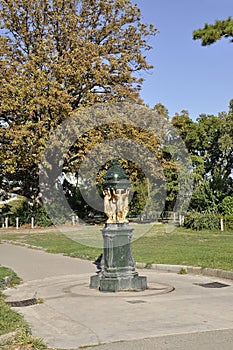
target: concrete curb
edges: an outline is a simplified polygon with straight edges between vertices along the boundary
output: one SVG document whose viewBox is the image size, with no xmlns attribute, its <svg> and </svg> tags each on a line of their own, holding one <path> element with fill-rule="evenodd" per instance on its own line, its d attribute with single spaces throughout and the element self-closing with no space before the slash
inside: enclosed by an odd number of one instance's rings
<svg viewBox="0 0 233 350">
<path fill-rule="evenodd" d="M 20 246 L 36 250 L 46 251 L 46 248 L 40 247 L 42 246 L 37 246 L 25 243 L 12 240 L 1 240 L 0 245 L 1 243 L 1 242 L 6 244 L 10 244 L 18 246 Z"/>
<path fill-rule="evenodd" d="M 145 268 L 150 269 L 161 272 L 175 273 L 186 274 L 184 273 L 191 274 L 209 276 L 214 277 L 218 277 L 220 278 L 233 280 L 233 271 L 222 270 L 209 268 L 196 267 L 180 265 L 175 265 L 157 264 L 153 264 L 149 265 L 144 263 L 137 263 L 136 261 L 136 268 Z"/>
</svg>

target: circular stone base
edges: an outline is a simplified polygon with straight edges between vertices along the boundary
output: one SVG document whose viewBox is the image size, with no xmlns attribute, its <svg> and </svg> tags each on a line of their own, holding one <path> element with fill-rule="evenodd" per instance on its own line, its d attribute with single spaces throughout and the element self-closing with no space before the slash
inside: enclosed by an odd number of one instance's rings
<svg viewBox="0 0 233 350">
<path fill-rule="evenodd" d="M 172 292 L 175 288 L 173 286 L 156 283 L 150 282 L 148 283 L 148 287 L 146 290 L 142 291 L 129 291 L 107 292 L 102 292 L 98 290 L 90 288 L 88 283 L 82 282 L 70 286 L 63 289 L 63 292 L 67 294 L 72 294 L 73 298 L 76 294 L 76 296 L 95 297 L 103 297 L 101 298 L 110 297 L 137 297 L 142 296 L 144 297 L 157 295 L 164 294 Z"/>
<path fill-rule="evenodd" d="M 148 289 L 141 291 L 130 291 L 108 292 L 102 292 L 97 289 L 90 289 L 89 284 L 90 274 L 84 274 L 82 275 L 74 275 L 58 276 L 41 280 L 28 282 L 11 289 L 4 291 L 4 294 L 8 297 L 7 301 L 17 303 L 17 306 L 23 306 L 22 301 L 34 300 L 33 297 L 37 291 L 37 298 L 42 298 L 46 303 L 46 300 L 61 300 L 66 297 L 77 298 L 133 298 L 151 297 L 163 294 L 169 293 L 175 290 L 173 286 L 165 284 L 161 284 L 154 280 L 153 276 L 149 276 L 148 281 Z"/>
</svg>

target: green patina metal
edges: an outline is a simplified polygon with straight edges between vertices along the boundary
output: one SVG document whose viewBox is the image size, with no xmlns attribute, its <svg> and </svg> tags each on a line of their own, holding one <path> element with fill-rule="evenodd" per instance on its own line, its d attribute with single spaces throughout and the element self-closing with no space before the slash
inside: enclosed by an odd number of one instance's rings
<svg viewBox="0 0 233 350">
<path fill-rule="evenodd" d="M 147 278 L 144 276 L 139 276 L 135 269 L 135 263 L 132 252 L 131 246 L 131 242 L 133 230 L 125 219 L 128 206 L 128 190 L 130 186 L 130 181 L 118 161 L 116 157 L 115 157 L 104 178 L 103 189 L 105 193 L 104 201 L 106 199 L 105 212 L 108 217 L 108 220 L 102 230 L 103 240 L 103 254 L 101 263 L 102 271 L 97 275 L 91 276 L 90 283 L 90 288 L 97 289 L 103 292 L 134 291 L 142 291 L 147 289 Z"/>
<path fill-rule="evenodd" d="M 129 178 L 125 173 L 120 164 L 117 158 L 115 157 L 110 168 L 108 170 L 105 176 L 104 177 L 103 189 L 111 188 L 118 189 L 127 189 L 130 187 L 130 183 Z"/>
</svg>

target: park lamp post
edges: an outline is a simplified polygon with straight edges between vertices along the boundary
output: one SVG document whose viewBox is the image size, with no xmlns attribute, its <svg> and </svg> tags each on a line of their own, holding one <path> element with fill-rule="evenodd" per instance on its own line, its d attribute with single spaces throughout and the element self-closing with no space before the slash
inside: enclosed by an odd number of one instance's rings
<svg viewBox="0 0 233 350">
<path fill-rule="evenodd" d="M 90 288 L 98 289 L 103 292 L 134 291 L 141 291 L 147 289 L 147 280 L 145 276 L 139 276 L 135 269 L 135 263 L 132 252 L 131 243 L 133 229 L 130 226 L 126 217 L 128 213 L 128 201 L 130 186 L 130 181 L 118 161 L 116 157 L 115 157 L 104 178 L 103 188 L 104 202 L 104 211 L 107 217 L 107 220 L 105 226 L 102 230 L 103 240 L 103 255 L 101 263 L 102 269 L 98 275 L 91 276 L 90 283 Z"/>
</svg>

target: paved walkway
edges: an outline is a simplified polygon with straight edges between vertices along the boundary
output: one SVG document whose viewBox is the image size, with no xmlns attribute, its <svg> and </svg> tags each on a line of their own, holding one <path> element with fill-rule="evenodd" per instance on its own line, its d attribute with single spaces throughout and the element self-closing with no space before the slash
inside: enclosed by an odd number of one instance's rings
<svg viewBox="0 0 233 350">
<path fill-rule="evenodd" d="M 44 338 L 45 342 L 51 347 L 56 347 L 62 349 L 78 349 L 85 346 L 100 345 L 95 348 L 101 350 L 188 350 L 232 350 L 233 338 L 233 281 L 212 277 L 155 272 L 148 270 L 138 270 L 141 275 L 147 275 L 150 289 L 144 292 L 101 293 L 89 288 L 89 280 L 91 275 L 95 273 L 95 267 L 91 262 L 12 245 L 0 243 L 0 264 L 10 267 L 16 271 L 23 279 L 24 283 L 15 289 L 10 289 L 6 292 L 11 300 L 19 300 L 31 298 L 36 294 L 38 298 L 44 298 L 44 303 L 32 306 L 17 308 L 24 316 L 31 326 L 33 335 Z M 207 288 L 200 285 L 218 281 L 220 288 Z M 169 292 L 173 286 L 175 291 Z"/>
</svg>

